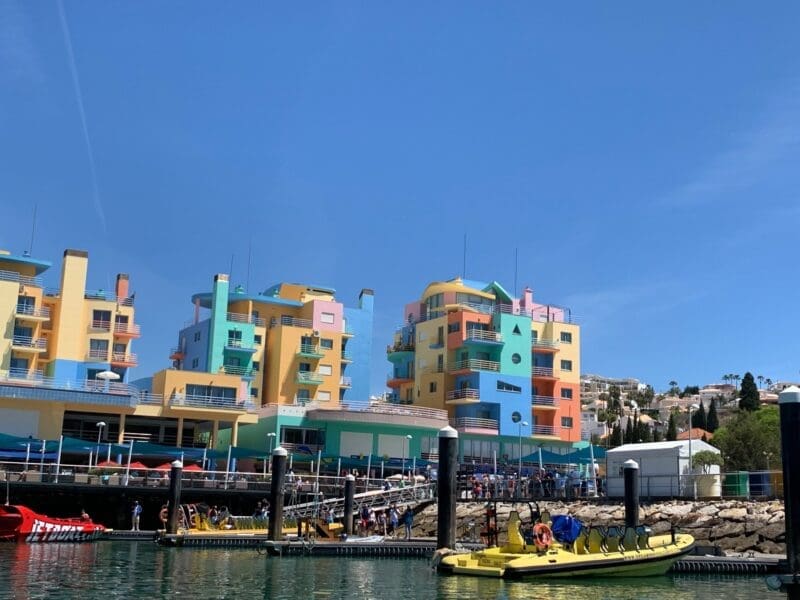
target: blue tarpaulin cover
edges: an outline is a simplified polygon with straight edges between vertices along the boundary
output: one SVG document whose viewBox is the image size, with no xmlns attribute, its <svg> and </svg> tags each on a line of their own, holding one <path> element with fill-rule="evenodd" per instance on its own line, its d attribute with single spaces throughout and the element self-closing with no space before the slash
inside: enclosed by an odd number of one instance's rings
<svg viewBox="0 0 800 600">
<path fill-rule="evenodd" d="M 567 515 L 557 515 L 552 517 L 552 529 L 554 538 L 558 541 L 564 543 L 570 543 L 577 539 L 583 526 L 582 522 L 575 518 Z"/>
</svg>

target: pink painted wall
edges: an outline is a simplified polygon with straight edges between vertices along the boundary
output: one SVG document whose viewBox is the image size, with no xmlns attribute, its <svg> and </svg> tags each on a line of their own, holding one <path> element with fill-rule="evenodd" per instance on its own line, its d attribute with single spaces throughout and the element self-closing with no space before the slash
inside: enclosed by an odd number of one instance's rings
<svg viewBox="0 0 800 600">
<path fill-rule="evenodd" d="M 343 304 L 336 302 L 317 300 L 312 300 L 312 313 L 313 329 L 319 330 L 338 331 L 343 331 Z M 322 323 L 321 318 L 322 312 L 334 314 L 334 323 Z"/>
</svg>

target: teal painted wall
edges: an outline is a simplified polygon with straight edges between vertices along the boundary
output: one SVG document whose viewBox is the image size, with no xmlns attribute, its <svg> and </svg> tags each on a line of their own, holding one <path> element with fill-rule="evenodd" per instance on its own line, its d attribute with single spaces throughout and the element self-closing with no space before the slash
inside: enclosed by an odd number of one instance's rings
<svg viewBox="0 0 800 600">
<path fill-rule="evenodd" d="M 229 282 L 216 276 L 213 285 L 211 314 L 210 319 L 208 349 L 208 372 L 213 373 L 218 372 L 223 363 L 223 350 L 227 337 L 227 315 Z"/>
<path fill-rule="evenodd" d="M 506 314 L 499 314 L 494 316 L 495 327 L 501 333 L 504 343 L 500 353 L 500 373 L 531 378 L 531 318 Z M 520 355 L 520 361 L 517 365 L 511 360 L 514 353 Z M 520 334 L 514 334 L 514 326 L 519 328 Z"/>
</svg>

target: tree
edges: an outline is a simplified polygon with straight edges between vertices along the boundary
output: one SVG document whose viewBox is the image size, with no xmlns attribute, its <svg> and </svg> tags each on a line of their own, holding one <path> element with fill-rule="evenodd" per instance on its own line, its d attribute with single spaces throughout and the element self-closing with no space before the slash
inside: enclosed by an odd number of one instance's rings
<svg viewBox="0 0 800 600">
<path fill-rule="evenodd" d="M 692 415 L 690 427 L 706 429 L 706 414 L 704 405 L 701 401 L 698 408 Z"/>
<path fill-rule="evenodd" d="M 724 460 L 720 454 L 709 450 L 704 450 L 693 455 L 692 460 L 693 467 L 698 467 L 702 469 L 704 474 L 708 474 L 711 466 L 715 465 L 720 466 L 724 465 Z"/>
<path fill-rule="evenodd" d="M 768 406 L 758 411 L 739 410 L 734 419 L 717 430 L 711 443 L 722 451 L 725 462 L 725 469 L 729 471 L 744 470 L 751 471 L 764 470 L 767 466 L 767 460 L 770 459 L 769 467 L 778 470 L 782 468 L 780 464 L 775 464 L 775 457 L 779 462 L 781 454 L 780 449 L 781 444 L 778 407 Z"/>
<path fill-rule="evenodd" d="M 624 431 L 623 442 L 626 444 L 632 443 L 636 440 L 633 439 L 634 437 L 633 421 L 631 417 L 628 417 L 626 420 L 625 433 Z"/>
<path fill-rule="evenodd" d="M 680 389 L 678 386 L 678 382 L 672 379 L 669 383 L 670 388 L 668 394 L 674 396 L 679 394 L 680 393 Z"/>
<path fill-rule="evenodd" d="M 755 411 L 760 408 L 760 399 L 759 392 L 756 386 L 753 376 L 750 372 L 746 372 L 742 381 L 739 404 L 740 410 Z"/>
<path fill-rule="evenodd" d="M 698 395 L 700 390 L 699 386 L 685 386 L 683 390 L 680 394 L 681 398 L 694 395 Z"/>
<path fill-rule="evenodd" d="M 719 421 L 716 406 L 716 402 L 714 398 L 711 398 L 710 404 L 708 412 L 706 418 L 706 425 L 705 429 L 711 433 L 714 433 L 719 427 Z"/>
<path fill-rule="evenodd" d="M 723 381 L 727 384 L 728 384 L 730 380 L 730 375 L 728 374 L 726 374 L 722 376 Z"/>
<path fill-rule="evenodd" d="M 651 385 L 647 385 L 645 389 L 640 396 L 642 396 L 641 401 L 645 406 L 649 407 L 651 404 L 655 396 L 654 390 Z"/>
<path fill-rule="evenodd" d="M 659 442 L 663 441 L 663 436 L 662 432 L 658 429 L 655 429 L 653 433 L 653 441 L 655 442 Z"/>
<path fill-rule="evenodd" d="M 765 379 L 763 375 L 759 375 L 755 378 L 758 380 L 759 384 L 758 388 L 759 387 L 760 389 L 763 384 L 764 379 Z"/>
<path fill-rule="evenodd" d="M 773 383 L 772 379 L 766 377 L 765 382 L 767 386 L 767 389 L 770 389 Z"/>
<path fill-rule="evenodd" d="M 667 441 L 675 441 L 677 438 L 677 428 L 676 417 L 675 413 L 670 413 L 669 421 L 666 436 Z"/>
<path fill-rule="evenodd" d="M 617 447 L 622 445 L 624 441 L 621 427 L 618 421 L 614 426 L 612 430 L 610 443 L 611 447 Z"/>
</svg>

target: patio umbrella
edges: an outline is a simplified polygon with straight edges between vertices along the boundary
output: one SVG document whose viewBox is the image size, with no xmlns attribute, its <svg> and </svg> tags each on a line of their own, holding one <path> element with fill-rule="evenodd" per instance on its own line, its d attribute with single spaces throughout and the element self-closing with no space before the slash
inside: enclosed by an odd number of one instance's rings
<svg viewBox="0 0 800 600">
<path fill-rule="evenodd" d="M 121 467 L 120 463 L 113 461 L 107 460 L 99 463 L 94 466 L 98 467 Z"/>
<path fill-rule="evenodd" d="M 195 464 L 191 464 L 184 466 L 183 471 L 186 472 L 202 472 L 203 470 L 201 467 Z"/>
<path fill-rule="evenodd" d="M 130 463 L 130 467 L 131 469 L 140 470 L 144 470 L 148 469 L 148 467 L 139 461 L 134 461 Z"/>
</svg>

